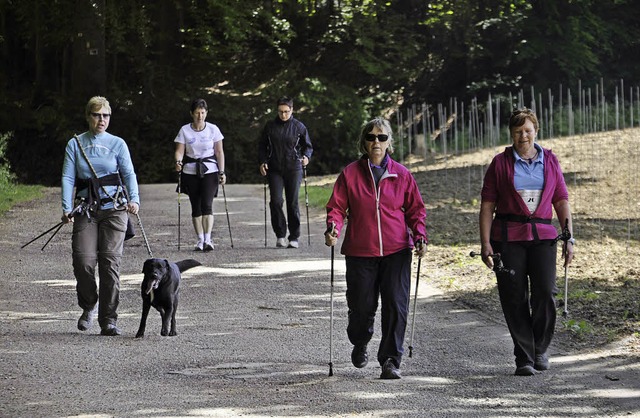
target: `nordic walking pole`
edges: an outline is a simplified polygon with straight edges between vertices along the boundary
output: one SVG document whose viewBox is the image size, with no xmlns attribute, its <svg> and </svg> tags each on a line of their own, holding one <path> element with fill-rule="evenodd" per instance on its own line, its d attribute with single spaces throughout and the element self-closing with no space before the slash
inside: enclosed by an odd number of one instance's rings
<svg viewBox="0 0 640 418">
<path fill-rule="evenodd" d="M 38 239 L 42 237 L 55 229 L 55 231 L 52 235 L 46 242 L 41 249 L 42 252 L 46 246 L 59 231 L 65 223 L 64 222 L 60 222 L 46 231 L 42 233 L 25 244 L 21 246 L 21 249 L 24 248 Z M 78 214 L 83 214 L 87 209 L 86 203 L 83 198 L 80 204 L 73 209 L 67 216 L 71 218 Z"/>
<path fill-rule="evenodd" d="M 329 376 L 333 376 L 333 329 L 333 317 L 334 285 L 334 249 L 334 245 L 331 248 L 331 268 L 330 291 L 330 341 L 329 364 Z"/>
<path fill-rule="evenodd" d="M 567 306 L 568 302 L 568 267 L 566 264 L 564 267 L 564 279 L 565 283 L 564 296 L 564 304 L 563 317 L 567 318 L 568 314 L 568 310 Z"/>
<path fill-rule="evenodd" d="M 264 231 L 264 243 L 265 249 L 267 246 L 267 195 L 267 176 L 265 176 L 264 179 Z"/>
<path fill-rule="evenodd" d="M 182 167 L 179 173 L 178 171 L 178 199 L 177 203 L 178 207 L 178 250 L 180 250 L 181 246 L 181 183 Z"/>
<path fill-rule="evenodd" d="M 330 282 L 330 332 L 329 365 L 329 376 L 333 376 L 333 335 L 334 299 L 334 268 L 335 250 L 335 246 L 331 245 L 331 259 Z M 332 223 L 331 234 L 333 235 L 335 232 L 335 224 Z"/>
<path fill-rule="evenodd" d="M 409 358 L 413 357 L 412 356 L 413 348 L 413 341 L 415 326 L 415 322 L 416 308 L 418 295 L 418 291 L 420 271 L 421 261 L 422 257 L 418 257 L 418 261 L 416 279 L 416 285 L 414 298 L 413 303 L 412 321 L 410 338 L 409 347 L 408 345 L 409 351 Z"/>
<path fill-rule="evenodd" d="M 57 228 L 58 228 L 55 233 L 54 233 L 50 239 L 57 233 L 60 228 L 64 223 L 63 222 L 59 222 L 59 223 L 55 225 L 46 231 L 42 233 L 25 244 L 21 246 L 21 249 L 24 248 L 30 244 L 35 241 Z"/>
<path fill-rule="evenodd" d="M 64 224 L 65 223 L 61 222 L 58 227 L 48 240 L 47 240 L 43 246 L 42 245 L 41 251 L 44 251 L 44 249 L 53 238 L 59 231 L 63 226 Z M 566 281 L 566 278 L 565 279 Z"/>
<path fill-rule="evenodd" d="M 563 247 L 563 255 L 565 259 L 564 272 L 564 283 L 565 287 L 564 292 L 564 304 L 563 317 L 567 318 L 568 314 L 568 265 L 566 264 L 567 250 L 567 243 L 572 237 L 571 233 L 568 226 L 568 219 L 566 219 L 562 232 L 556 239 L 556 243 L 558 240 L 562 240 L 564 244 Z"/>
<path fill-rule="evenodd" d="M 222 188 L 224 201 L 225 207 L 226 216 L 228 224 L 228 228 L 230 237 L 231 247 L 232 248 L 234 247 L 233 242 L 232 236 L 231 229 L 229 214 L 228 210 L 227 203 L 225 188 L 224 184 L 221 184 Z"/>
<path fill-rule="evenodd" d="M 307 187 L 307 173 L 306 166 L 303 166 L 304 182 L 305 197 L 306 213 L 307 230 L 308 234 L 308 246 L 310 246 L 310 232 L 309 211 L 309 197 Z"/>
</svg>

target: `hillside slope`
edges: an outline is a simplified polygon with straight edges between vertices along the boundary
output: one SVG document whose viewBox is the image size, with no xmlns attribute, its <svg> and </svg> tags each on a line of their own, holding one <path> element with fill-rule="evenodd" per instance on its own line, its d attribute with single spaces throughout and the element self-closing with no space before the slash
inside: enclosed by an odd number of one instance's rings
<svg viewBox="0 0 640 418">
<path fill-rule="evenodd" d="M 640 237 L 638 228 L 640 216 L 639 186 L 636 174 L 639 156 L 640 128 L 539 141 L 543 147 L 552 149 L 559 159 L 564 171 L 574 215 L 574 232 L 577 242 L 575 258 L 567 273 L 569 282 L 568 317 L 559 316 L 556 341 L 578 348 L 596 347 L 621 340 L 629 351 L 640 352 Z M 423 263 L 422 278 L 435 284 L 461 303 L 479 309 L 498 320 L 502 320 L 494 276 L 478 259 L 469 257 L 470 250 L 479 250 L 478 228 L 479 196 L 484 171 L 494 155 L 504 150 L 502 146 L 458 156 L 429 155 L 426 159 L 412 157 L 407 163 L 414 171 L 427 206 L 429 231 L 431 242 L 429 254 Z M 564 301 L 564 269 L 558 264 L 559 314 L 562 313 Z"/>
</svg>

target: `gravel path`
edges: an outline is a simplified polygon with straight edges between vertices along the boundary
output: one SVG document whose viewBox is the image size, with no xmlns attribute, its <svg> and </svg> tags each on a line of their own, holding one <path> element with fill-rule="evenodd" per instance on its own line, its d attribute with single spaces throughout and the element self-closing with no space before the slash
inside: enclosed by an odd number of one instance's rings
<svg viewBox="0 0 640 418">
<path fill-rule="evenodd" d="M 488 417 L 545 416 L 553 417 L 640 416 L 640 363 L 614 350 L 575 354 L 557 347 L 552 348 L 552 369 L 532 377 L 515 377 L 511 343 L 506 327 L 479 312 L 458 306 L 424 281 L 420 283 L 412 359 L 405 353 L 400 381 L 379 380 L 380 369 L 374 360 L 363 370 L 350 365 L 350 346 L 346 337 L 344 258 L 336 253 L 334 299 L 333 376 L 329 378 L 330 252 L 323 242 L 323 213 L 312 210 L 310 247 L 304 223 L 300 249 L 275 249 L 275 240 L 269 228 L 267 249 L 264 245 L 264 213 L 262 185 L 228 185 L 226 189 L 234 246 L 230 245 L 223 200 L 216 199 L 215 252 L 194 254 L 189 200 L 182 200 L 182 251 L 177 250 L 177 198 L 174 185 L 143 185 L 141 216 L 154 256 L 174 260 L 197 258 L 204 266 L 184 272 L 177 318 L 178 337 L 160 337 L 160 314 L 151 310 L 144 339 L 134 339 L 142 311 L 139 290 L 142 264 L 148 255 L 138 227 L 138 236 L 127 243 L 121 271 L 120 337 L 101 337 L 97 325 L 85 333 L 76 330 L 78 315 L 70 251 L 70 227 L 64 227 L 42 252 L 46 236 L 21 250 L 20 246 L 55 224 L 59 217 L 59 189 L 48 189 L 46 199 L 14 208 L 0 223 L 1 276 L 0 283 L 0 417 Z M 378 329 L 369 350 L 373 359 L 379 336 Z M 430 262 L 428 255 L 421 268 L 428 273 Z"/>
</svg>

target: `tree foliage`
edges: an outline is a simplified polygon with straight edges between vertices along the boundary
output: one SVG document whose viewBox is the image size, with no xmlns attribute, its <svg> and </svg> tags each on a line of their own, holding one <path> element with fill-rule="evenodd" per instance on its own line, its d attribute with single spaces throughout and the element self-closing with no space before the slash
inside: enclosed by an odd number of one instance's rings
<svg viewBox="0 0 640 418">
<path fill-rule="evenodd" d="M 188 104 L 195 97 L 204 97 L 210 104 L 209 120 L 218 125 L 225 136 L 228 171 L 231 181 L 257 181 L 256 139 L 264 123 L 274 116 L 275 98 L 285 94 L 294 97 L 296 116 L 309 127 L 316 152 L 309 170 L 311 174 L 335 172 L 356 156 L 354 141 L 361 123 L 372 116 L 389 115 L 403 106 L 425 102 L 445 102 L 451 97 L 467 98 L 488 92 L 504 93 L 526 85 L 544 86 L 624 78 L 634 81 L 637 73 L 640 3 L 630 0 L 544 0 L 533 2 L 518 0 L 384 0 L 182 0 L 162 1 L 0 0 L 0 133 L 13 132 L 6 152 L 16 175 L 22 182 L 58 184 L 64 145 L 73 134 L 87 129 L 82 110 L 90 95 L 106 95 L 115 111 L 109 131 L 128 140 L 141 182 L 173 181 L 173 140 L 180 126 L 189 121 Z"/>
</svg>

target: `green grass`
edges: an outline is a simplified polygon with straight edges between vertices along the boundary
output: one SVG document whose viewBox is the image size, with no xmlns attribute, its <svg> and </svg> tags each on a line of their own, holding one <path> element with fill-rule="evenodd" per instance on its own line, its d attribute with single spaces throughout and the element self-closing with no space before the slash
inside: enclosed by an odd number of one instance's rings
<svg viewBox="0 0 640 418">
<path fill-rule="evenodd" d="M 15 205 L 19 203 L 33 200 L 42 196 L 45 187 L 37 185 L 28 185 L 12 184 L 8 182 L 4 182 L 0 181 L 0 215 L 5 213 Z"/>
<path fill-rule="evenodd" d="M 307 189 L 309 197 L 309 206 L 312 207 L 321 209 L 325 208 L 326 204 L 331 196 L 333 189 L 333 185 L 329 185 L 325 186 L 308 186 Z M 300 195 L 304 197 L 304 189 L 301 189 Z"/>
</svg>

